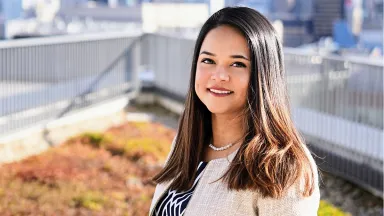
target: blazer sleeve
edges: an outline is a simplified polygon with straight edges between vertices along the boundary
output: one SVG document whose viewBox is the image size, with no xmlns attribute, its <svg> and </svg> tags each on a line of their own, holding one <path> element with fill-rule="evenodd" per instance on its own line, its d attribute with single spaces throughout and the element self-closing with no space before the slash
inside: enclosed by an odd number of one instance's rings
<svg viewBox="0 0 384 216">
<path fill-rule="evenodd" d="M 307 197 L 300 196 L 303 189 L 304 182 L 304 178 L 300 179 L 288 189 L 286 196 L 285 196 L 280 199 L 264 198 L 258 197 L 256 204 L 256 215 L 261 216 L 271 216 L 269 215 L 278 216 L 317 216 L 320 200 L 320 194 L 318 180 L 318 170 L 315 162 L 308 149 L 304 147 L 310 160 L 312 167 L 314 171 L 314 179 L 315 187 L 313 192 L 311 196 Z"/>
</svg>

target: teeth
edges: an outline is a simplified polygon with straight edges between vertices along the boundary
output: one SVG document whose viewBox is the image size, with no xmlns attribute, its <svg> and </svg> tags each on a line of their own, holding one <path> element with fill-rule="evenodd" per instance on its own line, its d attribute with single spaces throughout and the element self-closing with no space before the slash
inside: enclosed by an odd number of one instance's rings
<svg viewBox="0 0 384 216">
<path fill-rule="evenodd" d="M 224 91 L 212 89 L 209 89 L 210 91 L 215 93 L 222 94 L 228 94 L 232 92 L 230 91 Z"/>
</svg>

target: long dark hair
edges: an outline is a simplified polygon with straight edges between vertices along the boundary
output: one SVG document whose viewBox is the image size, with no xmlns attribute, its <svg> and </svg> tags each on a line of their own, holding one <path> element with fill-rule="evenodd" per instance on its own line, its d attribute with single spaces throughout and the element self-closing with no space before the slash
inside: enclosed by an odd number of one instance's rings
<svg viewBox="0 0 384 216">
<path fill-rule="evenodd" d="M 287 93 L 282 51 L 282 46 L 275 30 L 269 21 L 257 11 L 244 7 L 228 7 L 218 11 L 209 18 L 202 27 L 197 39 L 194 51 L 189 88 L 185 104 L 185 109 L 180 119 L 177 136 L 174 142 L 174 149 L 170 156 L 166 165 L 152 180 L 158 183 L 173 180 L 169 188 L 181 191 L 188 190 L 193 184 L 198 164 L 203 158 L 203 150 L 212 135 L 211 113 L 201 101 L 194 90 L 195 82 L 196 67 L 200 49 L 204 39 L 209 31 L 221 25 L 228 25 L 241 31 L 246 39 L 250 50 L 252 66 L 246 107 L 244 107 L 244 122 L 246 129 L 245 138 L 227 171 L 221 179 L 228 184 L 228 189 L 243 190 L 249 189 L 261 191 L 262 196 L 276 198 L 281 197 L 286 190 L 297 180 L 303 176 L 305 180 L 303 195 L 307 196 L 311 195 L 314 189 L 314 171 L 309 158 L 305 151 L 305 145 L 294 125 L 290 115 L 290 111 Z"/>
</svg>

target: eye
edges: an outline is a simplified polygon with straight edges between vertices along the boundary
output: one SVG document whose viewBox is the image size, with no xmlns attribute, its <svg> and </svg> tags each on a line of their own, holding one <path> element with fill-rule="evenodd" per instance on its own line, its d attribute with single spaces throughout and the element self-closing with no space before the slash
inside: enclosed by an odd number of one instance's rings
<svg viewBox="0 0 384 216">
<path fill-rule="evenodd" d="M 232 66 L 237 67 L 246 68 L 246 65 L 244 63 L 240 62 L 236 62 L 232 64 Z"/>
<path fill-rule="evenodd" d="M 214 64 L 214 61 L 208 58 L 205 58 L 201 60 L 202 63 L 209 64 Z"/>
</svg>

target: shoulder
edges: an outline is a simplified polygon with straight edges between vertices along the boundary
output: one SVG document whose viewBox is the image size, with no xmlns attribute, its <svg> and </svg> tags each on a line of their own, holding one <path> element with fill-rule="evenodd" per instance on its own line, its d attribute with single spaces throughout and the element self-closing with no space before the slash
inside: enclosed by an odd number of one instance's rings
<svg viewBox="0 0 384 216">
<path fill-rule="evenodd" d="M 302 144 L 302 146 L 307 156 L 312 167 L 313 168 L 317 170 L 317 166 L 315 161 L 312 155 L 312 154 L 309 149 L 307 145 L 306 144 Z"/>
<path fill-rule="evenodd" d="M 320 201 L 320 194 L 318 178 L 318 171 L 317 166 L 313 157 L 310 151 L 306 145 L 302 145 L 305 151 L 311 165 L 313 173 L 313 177 L 314 189 L 311 195 L 306 197 L 302 195 L 305 185 L 305 179 L 304 174 L 293 184 L 288 189 L 286 193 L 283 197 L 279 199 L 269 198 L 270 197 L 264 198 L 259 195 L 257 198 L 256 208 L 260 216 L 261 215 L 273 215 L 296 216 L 316 216 L 318 209 Z"/>
</svg>

